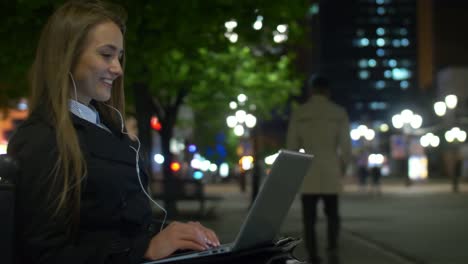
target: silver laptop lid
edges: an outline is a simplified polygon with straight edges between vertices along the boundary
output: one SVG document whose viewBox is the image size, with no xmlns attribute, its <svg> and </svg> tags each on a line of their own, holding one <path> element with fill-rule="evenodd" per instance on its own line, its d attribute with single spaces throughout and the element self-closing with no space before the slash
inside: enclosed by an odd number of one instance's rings
<svg viewBox="0 0 468 264">
<path fill-rule="evenodd" d="M 246 217 L 235 241 L 232 250 L 234 251 L 251 248 L 255 246 L 272 242 L 277 235 L 293 201 L 302 183 L 304 177 L 311 163 L 313 156 L 303 153 L 285 150 L 281 150 L 272 166 L 270 173 L 265 179 L 257 196 Z"/>
</svg>

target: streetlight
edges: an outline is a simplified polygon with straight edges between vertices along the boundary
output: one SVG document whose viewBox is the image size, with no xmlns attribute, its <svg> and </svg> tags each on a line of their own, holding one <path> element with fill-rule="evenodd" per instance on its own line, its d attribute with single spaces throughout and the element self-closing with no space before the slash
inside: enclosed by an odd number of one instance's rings
<svg viewBox="0 0 468 264">
<path fill-rule="evenodd" d="M 440 143 L 440 138 L 432 133 L 427 133 L 420 138 L 420 142 L 421 146 L 425 147 L 438 147 Z"/>
<path fill-rule="evenodd" d="M 443 116 L 445 115 L 447 110 L 447 106 L 446 106 L 445 102 L 439 101 L 435 103 L 434 104 L 434 110 L 437 116 Z"/>
<path fill-rule="evenodd" d="M 355 141 L 358 141 L 361 137 L 367 139 L 365 140 L 370 141 L 374 139 L 375 137 L 375 131 L 372 129 L 371 129 L 364 125 L 360 125 L 356 128 L 351 130 L 350 134 L 351 138 Z"/>
<path fill-rule="evenodd" d="M 405 109 L 399 114 L 394 115 L 392 118 L 392 122 L 393 126 L 397 129 L 403 129 L 403 132 L 408 133 L 411 128 L 416 129 L 420 128 L 422 126 L 423 120 L 421 116 L 408 109 Z"/>
<path fill-rule="evenodd" d="M 252 186 L 252 202 L 253 202 L 258 192 L 260 179 L 259 165 L 255 154 L 257 153 L 257 141 L 255 133 L 255 129 L 257 122 L 257 118 L 253 114 L 241 108 L 247 105 L 248 97 L 244 94 L 239 94 L 237 97 L 237 102 L 231 101 L 229 106 L 233 110 L 237 110 L 234 114 L 227 117 L 226 122 L 229 128 L 233 128 L 234 134 L 238 137 L 246 139 L 250 136 L 250 131 L 252 131 L 253 149 L 252 147 L 251 156 L 243 155 L 241 164 L 244 171 L 248 170 L 253 169 Z M 255 110 L 255 105 L 249 106 L 249 110 Z M 244 159 L 246 157 L 250 157 L 248 160 Z"/>
<path fill-rule="evenodd" d="M 451 94 L 446 96 L 445 97 L 444 101 L 439 101 L 435 103 L 434 104 L 434 110 L 437 116 L 441 116 L 440 117 L 445 115 L 447 111 L 447 109 L 452 110 L 456 108 L 458 101 L 458 97 L 455 95 Z"/>
<path fill-rule="evenodd" d="M 411 181 L 410 177 L 413 173 L 412 172 L 410 176 L 410 170 L 411 168 L 409 164 L 411 160 L 409 156 L 409 139 L 412 134 L 413 130 L 417 129 L 421 127 L 423 122 L 423 118 L 419 115 L 414 113 L 413 111 L 408 109 L 404 109 L 401 113 L 397 114 L 392 117 L 392 125 L 397 129 L 401 129 L 405 138 L 405 144 L 404 142 L 405 153 L 408 163 L 403 166 L 406 175 L 407 185 L 411 185 Z"/>
<path fill-rule="evenodd" d="M 449 109 L 454 109 L 457 105 L 458 99 L 456 95 L 450 94 L 445 97 L 445 103 Z"/>
<path fill-rule="evenodd" d="M 462 130 L 461 129 L 457 127 L 453 127 L 453 128 L 445 132 L 445 138 L 448 143 L 460 143 L 465 142 L 467 135 L 466 131 Z"/>
</svg>

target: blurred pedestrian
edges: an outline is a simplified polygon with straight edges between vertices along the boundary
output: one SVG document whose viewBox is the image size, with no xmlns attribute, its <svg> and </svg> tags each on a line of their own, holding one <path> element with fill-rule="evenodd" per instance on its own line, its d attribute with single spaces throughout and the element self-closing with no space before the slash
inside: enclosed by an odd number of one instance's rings
<svg viewBox="0 0 468 264">
<path fill-rule="evenodd" d="M 215 233 L 197 222 L 182 223 L 174 222 L 165 227 L 153 221 L 150 195 L 146 192 L 149 174 L 145 172 L 139 154 L 140 144 L 129 137 L 124 122 L 124 60 L 125 13 L 119 6 L 95 0 L 67 2 L 57 9 L 49 19 L 41 34 L 34 63 L 31 69 L 31 87 L 30 116 L 15 132 L 8 147 L 8 154 L 19 161 L 20 167 L 15 189 L 15 263 L 102 263 L 140 263 L 165 257 L 180 249 L 202 250 L 220 244 Z"/>
<path fill-rule="evenodd" d="M 367 190 L 367 181 L 369 173 L 368 164 L 369 152 L 364 149 L 361 149 L 357 156 L 357 170 L 359 187 L 362 192 L 368 191 Z"/>
<path fill-rule="evenodd" d="M 307 82 L 308 101 L 293 112 L 289 124 L 287 139 L 287 148 L 294 150 L 304 149 L 306 153 L 314 154 L 315 159 L 303 182 L 302 193 L 302 201 L 303 217 L 306 245 L 311 263 L 319 263 L 320 259 L 317 249 L 317 241 L 315 227 L 317 215 L 316 211 L 317 205 L 320 200 L 324 203 L 324 212 L 327 218 L 327 227 L 328 249 L 329 253 L 336 253 L 338 248 L 338 241 L 340 224 L 338 196 L 342 189 L 342 177 L 351 158 L 351 147 L 349 129 L 349 122 L 347 114 L 343 108 L 330 101 L 330 89 L 328 80 L 319 76 L 313 76 Z"/>
<path fill-rule="evenodd" d="M 371 190 L 372 193 L 378 195 L 382 194 L 381 193 L 381 177 L 382 175 L 381 170 L 381 166 L 379 165 L 375 165 L 370 168 L 370 173 L 372 181 Z"/>
</svg>

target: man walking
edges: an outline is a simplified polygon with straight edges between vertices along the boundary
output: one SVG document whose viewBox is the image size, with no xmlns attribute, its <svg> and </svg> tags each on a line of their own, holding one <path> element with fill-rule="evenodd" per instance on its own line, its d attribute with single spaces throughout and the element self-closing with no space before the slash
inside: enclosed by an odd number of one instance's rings
<svg viewBox="0 0 468 264">
<path fill-rule="evenodd" d="M 325 214 L 327 218 L 328 251 L 332 254 L 336 254 L 338 247 L 338 239 L 340 223 L 338 195 L 342 190 L 341 180 L 351 156 L 351 147 L 349 129 L 349 119 L 344 109 L 330 101 L 330 92 L 328 80 L 322 77 L 311 77 L 307 83 L 308 101 L 293 112 L 289 125 L 287 139 L 287 148 L 293 150 L 304 149 L 306 153 L 315 155 L 315 159 L 303 182 L 302 191 L 302 202 L 304 229 L 307 249 L 311 263 L 321 263 L 318 254 L 315 228 L 316 218 L 316 210 L 319 199 L 323 201 Z"/>
</svg>

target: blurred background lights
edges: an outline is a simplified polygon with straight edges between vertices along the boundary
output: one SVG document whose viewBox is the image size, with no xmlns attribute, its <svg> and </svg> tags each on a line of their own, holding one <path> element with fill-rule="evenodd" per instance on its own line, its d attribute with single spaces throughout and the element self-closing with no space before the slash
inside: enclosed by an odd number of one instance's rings
<svg viewBox="0 0 468 264">
<path fill-rule="evenodd" d="M 461 142 L 465 142 L 467 136 L 466 132 L 462 130 L 458 127 L 454 127 L 450 130 L 445 132 L 445 135 L 444 135 L 447 142 L 451 143 L 455 141 Z"/>
<path fill-rule="evenodd" d="M 392 116 L 392 123 L 395 128 L 399 129 L 403 127 L 404 123 L 401 115 L 399 114 Z"/>
<path fill-rule="evenodd" d="M 156 163 L 159 164 L 163 164 L 165 160 L 163 155 L 159 154 L 155 154 L 153 158 Z"/>
<path fill-rule="evenodd" d="M 245 123 L 248 128 L 252 128 L 255 127 L 256 123 L 257 122 L 256 117 L 251 114 L 247 114 L 245 118 Z"/>
<path fill-rule="evenodd" d="M 231 20 L 226 22 L 225 21 L 225 26 L 228 31 L 230 32 L 235 28 L 237 27 L 237 22 L 235 20 Z"/>
<path fill-rule="evenodd" d="M 381 124 L 380 127 L 380 131 L 383 132 L 387 132 L 389 130 L 389 126 L 386 124 Z"/>
<path fill-rule="evenodd" d="M 237 33 L 234 33 L 230 34 L 228 38 L 231 43 L 236 43 L 238 39 L 238 35 Z"/>
<path fill-rule="evenodd" d="M 259 16 L 261 15 L 257 16 L 256 20 L 253 24 L 253 28 L 256 30 L 260 30 L 262 28 L 263 24 L 263 16 Z"/>
<path fill-rule="evenodd" d="M 200 169 L 201 165 L 201 161 L 199 159 L 193 158 L 195 159 L 192 159 L 190 164 L 192 168 L 196 169 Z"/>
<path fill-rule="evenodd" d="M 229 104 L 229 107 L 233 110 L 235 110 L 237 107 L 237 103 L 233 101 L 232 100 Z"/>
<path fill-rule="evenodd" d="M 246 115 L 247 115 L 246 111 L 242 110 L 238 110 L 237 112 L 236 110 L 235 116 L 237 123 L 244 123 L 245 121 Z"/>
<path fill-rule="evenodd" d="M 355 141 L 359 140 L 362 137 L 369 141 L 374 139 L 375 137 L 375 132 L 374 130 L 369 128 L 365 125 L 360 125 L 356 128 L 351 130 L 350 135 L 351 139 Z"/>
<path fill-rule="evenodd" d="M 27 110 L 28 108 L 27 100 L 23 98 L 23 99 L 20 100 L 17 105 L 18 110 Z"/>
<path fill-rule="evenodd" d="M 253 162 L 254 160 L 252 156 L 243 156 L 240 160 L 239 162 L 243 170 L 248 170 L 252 168 L 253 166 Z"/>
<path fill-rule="evenodd" d="M 241 125 L 236 125 L 234 128 L 234 134 L 237 136 L 243 136 L 245 132 L 245 130 L 243 126 Z"/>
<path fill-rule="evenodd" d="M 180 163 L 176 162 L 172 162 L 170 165 L 171 170 L 175 172 L 178 172 L 181 168 L 181 167 Z"/>
<path fill-rule="evenodd" d="M 219 173 L 220 177 L 225 178 L 229 176 L 229 165 L 226 163 L 221 163 L 219 169 Z"/>
<path fill-rule="evenodd" d="M 376 166 L 381 167 L 384 162 L 384 156 L 381 154 L 370 154 L 368 157 L 368 166 L 370 167 L 374 167 Z"/>
<path fill-rule="evenodd" d="M 261 29 L 263 25 L 262 21 L 256 20 L 258 21 L 256 21 L 253 23 L 253 27 L 255 30 L 259 30 Z"/>
<path fill-rule="evenodd" d="M 452 109 L 454 109 L 457 105 L 458 99 L 456 95 L 447 95 L 445 98 L 445 103 L 447 107 L 447 108 Z"/>
<path fill-rule="evenodd" d="M 203 160 L 200 165 L 200 170 L 204 172 L 208 171 L 210 169 L 211 163 L 209 160 Z"/>
<path fill-rule="evenodd" d="M 237 124 L 237 120 L 235 116 L 228 116 L 226 120 L 227 126 L 231 128 L 234 128 Z"/>
<path fill-rule="evenodd" d="M 248 98 L 247 97 L 245 94 L 239 94 L 237 97 L 238 102 L 241 103 L 245 103 L 243 102 L 247 101 Z"/>
<path fill-rule="evenodd" d="M 193 174 L 193 178 L 197 180 L 201 180 L 204 176 L 203 172 L 199 171 L 195 171 Z"/>
<path fill-rule="evenodd" d="M 434 110 L 437 116 L 444 116 L 446 113 L 447 108 L 445 102 L 439 101 L 435 103 L 434 104 Z"/>
<path fill-rule="evenodd" d="M 192 144 L 191 143 L 188 147 L 188 151 L 191 153 L 195 153 L 197 150 L 197 149 L 196 145 Z"/>
<path fill-rule="evenodd" d="M 214 172 L 216 172 L 218 168 L 218 166 L 216 164 L 212 163 L 211 165 L 210 163 L 209 171 Z"/>
<path fill-rule="evenodd" d="M 411 127 L 412 127 L 416 129 L 421 127 L 422 125 L 423 120 L 421 116 L 416 114 L 411 117 L 410 122 Z"/>
<path fill-rule="evenodd" d="M 282 24 L 281 24 L 277 26 L 277 31 L 280 33 L 285 33 L 288 27 L 286 26 L 288 25 Z"/>
<path fill-rule="evenodd" d="M 264 160 L 265 164 L 270 165 L 272 165 L 276 159 L 279 154 L 277 153 L 270 155 L 265 158 Z"/>
<path fill-rule="evenodd" d="M 427 133 L 420 138 L 420 142 L 421 146 L 426 147 L 430 147 L 428 146 L 434 147 L 438 147 L 440 143 L 440 138 L 432 133 Z"/>
</svg>

